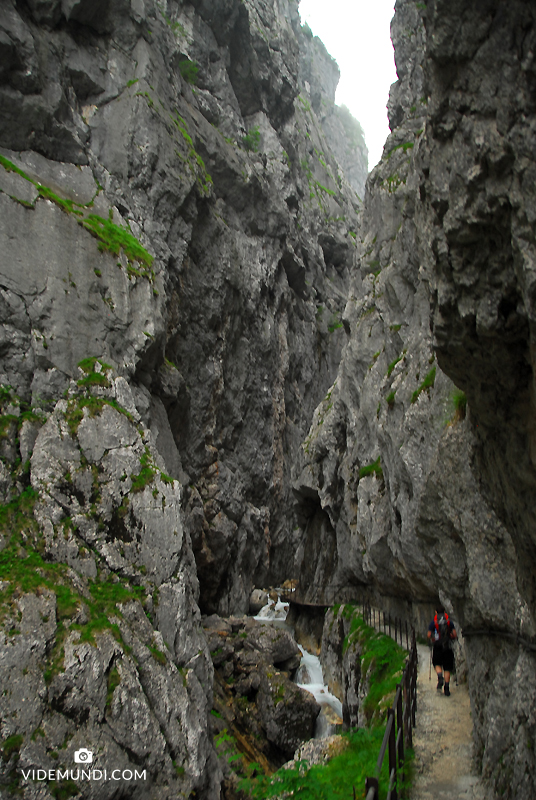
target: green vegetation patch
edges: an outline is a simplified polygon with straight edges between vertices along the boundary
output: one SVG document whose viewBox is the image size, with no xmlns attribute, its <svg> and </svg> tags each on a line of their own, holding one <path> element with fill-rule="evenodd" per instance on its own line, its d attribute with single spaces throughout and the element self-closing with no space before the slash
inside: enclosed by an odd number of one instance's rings
<svg viewBox="0 0 536 800">
<path fill-rule="evenodd" d="M 3 760 L 7 762 L 11 757 L 14 753 L 18 753 L 24 741 L 24 737 L 18 733 L 7 738 L 3 743 L 1 747 L 2 755 Z"/>
<path fill-rule="evenodd" d="M 259 126 L 255 126 L 254 128 L 250 129 L 246 135 L 242 137 L 241 141 L 244 148 L 248 151 L 254 152 L 258 152 L 260 145 L 261 135 L 259 130 Z"/>
<path fill-rule="evenodd" d="M 344 650 L 358 641 L 361 653 L 361 670 L 362 680 L 367 679 L 369 690 L 363 705 L 366 718 L 370 725 L 384 720 L 388 709 L 392 704 L 397 685 L 401 681 L 402 673 L 407 656 L 407 652 L 403 649 L 390 637 L 376 631 L 365 623 L 360 613 L 355 607 L 346 605 L 343 612 L 350 621 L 350 629 L 343 645 Z"/>
<path fill-rule="evenodd" d="M 181 75 L 186 82 L 192 85 L 196 85 L 198 76 L 199 68 L 195 61 L 191 61 L 190 59 L 184 59 L 179 62 L 178 67 Z"/>
<path fill-rule="evenodd" d="M 391 149 L 387 155 L 388 160 L 394 152 L 401 150 L 406 153 L 408 149 L 412 149 L 414 146 L 414 142 L 406 142 L 395 146 Z"/>
<path fill-rule="evenodd" d="M 107 372 L 113 369 L 111 366 L 100 360 L 95 357 L 91 357 L 82 360 L 78 364 L 85 374 L 85 377 L 78 380 L 77 385 L 83 388 L 87 388 L 94 385 L 97 385 L 105 387 L 110 387 L 111 384 L 106 375 Z M 103 371 L 101 373 L 95 370 L 97 362 Z"/>
<path fill-rule="evenodd" d="M 69 800 L 69 798 L 76 796 L 81 793 L 75 782 L 70 779 L 67 780 L 64 780 L 57 783 L 50 783 L 48 787 L 55 800 Z"/>
<path fill-rule="evenodd" d="M 189 168 L 192 174 L 195 178 L 202 194 L 209 195 L 213 183 L 212 179 L 207 170 L 204 162 L 201 156 L 196 152 L 192 138 L 189 134 L 185 120 L 176 111 L 175 115 L 170 115 L 170 119 L 182 136 L 188 148 L 188 154 L 186 158 L 176 150 L 176 155 L 182 160 L 188 163 Z"/>
<path fill-rule="evenodd" d="M 395 174 L 388 176 L 386 180 L 388 186 L 388 190 L 390 193 L 395 192 L 401 185 L 406 183 L 406 178 L 401 178 L 396 172 Z"/>
<path fill-rule="evenodd" d="M 387 373 L 387 377 L 390 377 L 396 365 L 403 359 L 404 355 L 404 353 L 400 355 L 391 362 L 388 366 Z"/>
<path fill-rule="evenodd" d="M 49 200 L 57 205 L 67 213 L 73 213 L 79 216 L 83 214 L 82 208 L 86 208 L 86 206 L 61 197 L 54 192 L 49 188 L 30 178 L 25 172 L 0 154 L 0 164 L 7 171 L 16 173 L 35 186 L 40 196 L 44 199 Z"/>
<path fill-rule="evenodd" d="M 84 417 L 84 408 L 88 409 L 89 414 L 93 417 L 100 414 L 105 405 L 110 406 L 133 422 L 134 420 L 131 414 L 125 409 L 119 405 L 115 399 L 97 397 L 91 396 L 77 396 L 69 399 L 65 417 L 67 423 L 71 434 L 74 438 L 78 430 L 78 426 Z M 86 384 L 83 388 L 87 388 Z"/>
<path fill-rule="evenodd" d="M 151 269 L 154 257 L 148 253 L 138 240 L 134 237 L 126 225 L 122 227 L 113 223 L 110 219 L 106 219 L 94 214 L 90 214 L 81 221 L 83 227 L 99 240 L 99 250 L 108 251 L 118 257 L 122 249 L 129 260 L 144 264 L 147 269 Z"/>
<path fill-rule="evenodd" d="M 355 798 L 364 798 L 365 777 L 374 775 L 376 764 L 384 733 L 383 726 L 371 730 L 361 729 L 349 732 L 341 737 L 341 752 L 325 764 L 309 767 L 305 761 L 298 761 L 290 768 L 281 769 L 271 776 L 266 776 L 255 779 L 248 778 L 241 781 L 239 788 L 255 800 L 261 800 L 265 798 L 286 797 L 298 798 L 302 800 L 334 800 L 338 798 L 347 800 L 353 796 L 353 786 L 356 791 Z M 388 759 L 384 759 L 384 767 L 381 778 L 387 783 Z"/>
<path fill-rule="evenodd" d="M 465 393 L 462 390 L 456 389 L 450 394 L 450 400 L 454 409 L 453 421 L 460 421 L 465 419 L 467 410 L 467 398 Z"/>
<path fill-rule="evenodd" d="M 428 373 L 423 381 L 417 389 L 412 393 L 411 403 L 415 403 L 418 399 L 421 393 L 426 390 L 433 388 L 435 382 L 436 372 L 436 367 L 434 366 Z"/>
<path fill-rule="evenodd" d="M 138 475 L 132 475 L 132 492 L 138 492 L 143 491 L 143 489 L 153 481 L 158 471 L 153 462 L 149 449 L 147 447 L 140 460 L 141 469 Z"/>
<path fill-rule="evenodd" d="M 164 666 L 167 664 L 167 660 L 166 655 L 155 646 L 149 646 L 149 649 L 154 659 L 159 663 Z"/>
<path fill-rule="evenodd" d="M 171 20 L 171 18 L 164 12 L 163 8 L 159 5 L 158 7 L 163 18 L 166 23 L 171 29 L 175 35 L 179 34 L 185 38 L 186 38 L 186 31 L 184 27 L 180 22 Z"/>
<path fill-rule="evenodd" d="M 13 595 L 15 588 L 20 593 L 36 593 L 43 589 L 47 589 L 55 594 L 57 628 L 55 644 L 49 656 L 44 675 L 47 684 L 62 669 L 64 653 L 64 641 L 69 631 L 79 630 L 81 642 L 95 643 L 95 634 L 108 629 L 128 653 L 128 649 L 122 640 L 118 625 L 111 621 L 111 617 L 121 617 L 121 611 L 117 606 L 133 600 L 143 601 L 145 590 L 140 586 L 133 587 L 120 580 L 114 583 L 111 579 L 88 581 L 89 597 L 82 596 L 69 584 L 69 565 L 47 561 L 43 558 L 44 542 L 40 536 L 33 512 L 38 493 L 30 486 L 10 503 L 0 506 L 0 531 L 5 537 L 8 543 L 0 553 L 0 579 L 8 584 L 0 594 L 0 613 L 3 617 L 8 611 L 13 610 Z M 86 610 L 89 620 L 83 625 L 71 622 L 68 627 L 64 624 L 83 606 Z"/>
<path fill-rule="evenodd" d="M 118 625 L 110 621 L 110 616 L 122 616 L 117 606 L 137 599 L 141 602 L 145 596 L 145 591 L 143 587 L 126 585 L 120 581 L 116 583 L 111 580 L 89 582 L 89 590 L 92 600 L 83 599 L 83 601 L 88 609 L 90 618 L 85 625 L 71 624 L 70 630 L 81 630 L 80 642 L 88 642 L 95 645 L 95 634 L 105 630 L 110 630 L 119 643 L 123 643 Z"/>
<path fill-rule="evenodd" d="M 368 465 L 360 468 L 359 473 L 359 479 L 360 479 L 373 474 L 379 479 L 383 479 L 383 471 L 381 465 L 381 457 L 378 457 L 375 461 Z"/>
<path fill-rule="evenodd" d="M 343 324 L 339 316 L 340 312 L 334 312 L 331 316 L 330 320 L 328 324 L 328 329 L 329 333 L 333 333 L 335 330 L 343 327 Z"/>
</svg>

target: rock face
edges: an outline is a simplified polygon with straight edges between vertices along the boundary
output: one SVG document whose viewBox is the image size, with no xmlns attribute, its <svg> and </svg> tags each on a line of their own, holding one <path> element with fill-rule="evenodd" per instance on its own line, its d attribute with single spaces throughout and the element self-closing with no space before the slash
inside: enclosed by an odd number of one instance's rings
<svg viewBox="0 0 536 800">
<path fill-rule="evenodd" d="M 219 756 L 224 766 L 226 791 L 230 791 L 236 778 L 233 772 L 225 768 L 229 757 L 236 759 L 239 752 L 263 768 L 272 771 L 291 759 L 298 747 L 313 736 L 320 707 L 312 695 L 299 687 L 290 680 L 300 665 L 301 652 L 293 639 L 287 631 L 257 622 L 250 618 L 232 618 L 225 620 L 214 614 L 203 621 L 216 674 L 215 684 L 213 725 L 216 733 L 215 739 Z M 244 771 L 242 766 L 235 764 L 239 772 Z"/>
<path fill-rule="evenodd" d="M 397 3 L 392 29 L 399 80 L 392 88 L 389 104 L 391 130 L 382 161 L 369 177 L 358 251 L 359 264 L 342 321 L 349 336 L 336 381 L 317 411 L 294 476 L 302 535 L 296 563 L 301 566 L 301 584 L 318 597 L 332 584 L 380 595 L 383 604 L 409 604 L 407 614 L 418 620 L 439 597 L 453 612 L 465 634 L 477 756 L 492 793 L 529 800 L 535 793 L 532 744 L 535 732 L 533 686 L 535 669 L 534 532 L 532 433 L 533 424 L 532 301 L 530 291 L 534 261 L 534 233 L 532 224 L 534 152 L 526 144 L 534 139 L 534 11 L 525 4 L 484 3 L 476 11 L 461 3 Z"/>
<path fill-rule="evenodd" d="M 257 2 L 129 3 L 117 1 L 101 9 L 93 4 L 30 4 L 23 12 L 6 2 L 1 100 L 2 192 L 2 234 L 7 243 L 2 265 L 4 338 L 3 378 L 27 402 L 50 405 L 62 394 L 81 359 L 95 355 L 109 361 L 133 386 L 145 423 L 154 431 L 169 474 L 183 482 L 185 519 L 196 556 L 201 589 L 200 601 L 205 611 L 246 611 L 252 581 L 281 572 L 294 543 L 289 469 L 317 404 L 334 378 L 344 336 L 340 320 L 354 257 L 359 201 L 341 169 L 357 152 L 360 187 L 366 170 L 366 150 L 356 150 L 356 124 L 333 105 L 338 70 L 321 45 L 301 30 L 295 0 L 287 0 L 279 7 Z"/>
<path fill-rule="evenodd" d="M 5 0 L 0 18 L 0 283 L 1 364 L 0 492 L 2 500 L 2 686 L 9 687 L 0 699 L 3 780 L 29 798 L 36 788 L 20 771 L 72 767 L 75 752 L 85 747 L 95 754 L 95 766 L 146 771 L 146 777 L 135 784 L 102 784 L 99 796 L 218 797 L 221 775 L 210 736 L 213 672 L 198 611 L 244 612 L 255 582 L 284 574 L 297 540 L 289 470 L 316 407 L 335 376 L 344 337 L 341 320 L 354 256 L 360 204 L 355 188 L 366 172 L 366 153 L 353 122 L 333 106 L 337 72 L 322 47 L 301 30 L 296 0 L 196 2 Z M 281 727 L 280 707 L 265 708 L 286 759 L 301 737 Z M 343 168 L 358 150 L 360 161 L 347 181 Z M 79 786 L 82 796 L 92 796 L 89 785 Z"/>
<path fill-rule="evenodd" d="M 110 775 L 101 794 L 144 798 L 153 791 L 166 798 L 194 791 L 209 797 L 216 794 L 220 776 L 206 722 L 212 702 L 212 667 L 197 608 L 198 587 L 190 541 L 182 523 L 179 485 L 164 473 L 151 433 L 141 422 L 125 379 L 113 377 L 111 367 L 90 359 L 92 371 L 71 386 L 37 433 L 30 464 L 31 484 L 5 509 L 11 529 L 3 548 L 3 625 L 0 668 L 4 779 L 23 793 L 36 791 L 32 778 L 62 771 L 58 787 L 68 792 L 70 773 L 82 748 L 93 754 L 92 768 Z M 132 782 L 112 776 L 135 775 Z M 198 710 L 198 717 L 190 719 L 192 706 Z"/>
</svg>

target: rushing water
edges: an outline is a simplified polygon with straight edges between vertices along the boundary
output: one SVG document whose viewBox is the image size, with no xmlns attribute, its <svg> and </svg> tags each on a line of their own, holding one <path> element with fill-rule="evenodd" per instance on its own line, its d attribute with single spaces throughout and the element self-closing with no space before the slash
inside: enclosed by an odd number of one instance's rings
<svg viewBox="0 0 536 800">
<path fill-rule="evenodd" d="M 328 688 L 324 683 L 322 668 L 318 657 L 308 652 L 300 645 L 298 645 L 303 657 L 295 679 L 298 686 L 313 694 L 317 702 L 321 705 L 329 705 L 338 716 L 342 718 L 342 704 L 338 698 L 329 692 Z"/>
<path fill-rule="evenodd" d="M 255 620 L 263 622 L 271 622 L 275 620 L 279 620 L 283 621 L 286 620 L 289 604 L 281 601 L 278 595 L 278 599 L 276 602 L 270 601 L 260 610 L 259 614 L 254 617 Z"/>
<path fill-rule="evenodd" d="M 296 674 L 295 681 L 299 687 L 311 693 L 321 706 L 329 706 L 342 719 L 342 704 L 338 698 L 329 692 L 328 688 L 324 683 L 323 673 L 319 658 L 298 645 L 302 655 L 302 660 Z M 285 624 L 289 604 L 281 602 L 278 596 L 277 602 L 271 601 L 263 607 L 255 619 L 262 622 L 283 625 Z"/>
</svg>

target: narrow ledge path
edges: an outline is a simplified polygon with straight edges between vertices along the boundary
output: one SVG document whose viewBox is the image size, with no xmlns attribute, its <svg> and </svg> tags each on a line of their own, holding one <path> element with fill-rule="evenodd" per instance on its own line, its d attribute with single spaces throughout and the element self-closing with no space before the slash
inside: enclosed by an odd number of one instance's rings
<svg viewBox="0 0 536 800">
<path fill-rule="evenodd" d="M 468 689 L 466 684 L 457 685 L 451 678 L 451 696 L 447 697 L 436 689 L 437 682 L 434 670 L 429 680 L 429 648 L 425 645 L 418 645 L 419 668 L 417 684 L 417 723 L 413 733 L 413 742 L 415 753 L 415 780 L 410 800 L 486 800 L 486 792 L 474 769 L 472 761 L 472 722 Z"/>
</svg>

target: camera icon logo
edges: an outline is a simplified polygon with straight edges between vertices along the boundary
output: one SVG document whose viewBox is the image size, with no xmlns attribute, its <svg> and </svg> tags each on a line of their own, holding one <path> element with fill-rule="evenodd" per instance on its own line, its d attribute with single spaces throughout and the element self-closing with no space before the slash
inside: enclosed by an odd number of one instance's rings
<svg viewBox="0 0 536 800">
<path fill-rule="evenodd" d="M 74 752 L 74 759 L 75 763 L 87 764 L 92 763 L 93 759 L 93 753 L 85 748 L 82 748 Z"/>
</svg>

